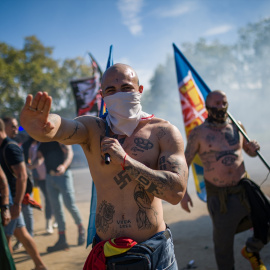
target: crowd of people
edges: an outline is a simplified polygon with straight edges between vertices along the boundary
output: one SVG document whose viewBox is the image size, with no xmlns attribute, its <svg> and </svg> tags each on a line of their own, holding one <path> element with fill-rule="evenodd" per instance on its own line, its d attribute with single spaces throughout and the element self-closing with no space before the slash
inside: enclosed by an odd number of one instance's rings
<svg viewBox="0 0 270 270">
<path fill-rule="evenodd" d="M 103 118 L 83 116 L 68 120 L 50 112 L 52 99 L 46 92 L 38 92 L 34 97 L 29 94 L 20 115 L 20 123 L 29 135 L 28 139 L 22 143 L 15 143 L 18 130 L 18 123 L 16 118 L 0 118 L 0 158 L 1 216 L 10 252 L 12 253 L 11 237 L 15 236 L 34 261 L 35 269 L 46 269 L 33 238 L 33 208 L 24 200 L 28 176 L 27 169 L 32 172 L 36 185 L 40 187 L 45 199 L 45 211 L 46 229 L 49 234 L 53 232 L 53 215 L 58 225 L 59 240 L 54 245 L 47 248 L 48 252 L 70 249 L 67 240 L 63 203 L 71 214 L 78 227 L 78 245 L 83 245 L 85 241 L 85 232 L 79 210 L 75 203 L 73 181 L 70 166 L 73 157 L 72 144 L 79 144 L 84 151 L 97 192 L 97 203 L 95 223 L 96 233 L 92 241 L 92 249 L 84 265 L 84 270 L 93 269 L 178 269 L 171 230 L 164 220 L 162 201 L 166 201 L 174 205 L 181 204 L 182 208 L 189 212 L 192 201 L 187 190 L 188 169 L 197 153 L 202 161 L 207 195 L 207 205 L 213 225 L 213 239 L 217 269 L 222 270 L 234 270 L 234 252 L 233 248 L 234 234 L 254 226 L 254 235 L 248 239 L 241 252 L 255 270 L 266 270 L 258 252 L 270 241 L 270 230 L 258 233 L 258 221 L 254 222 L 252 205 L 255 195 L 248 193 L 246 186 L 255 184 L 247 177 L 242 151 L 253 157 L 261 147 L 256 141 L 247 141 L 228 117 L 227 111 L 228 105 L 226 94 L 222 91 L 212 91 L 206 99 L 206 108 L 209 116 L 203 124 L 193 129 L 189 136 L 186 148 L 180 131 L 167 121 L 158 118 L 143 111 L 140 101 L 143 90 L 136 73 L 131 67 L 123 64 L 115 64 L 104 72 L 101 83 L 101 95 L 106 103 L 107 111 Z M 10 197 L 6 185 L 9 185 Z M 7 254 L 6 261 L 10 260 Z"/>
<path fill-rule="evenodd" d="M 70 249 L 65 237 L 65 224 L 61 195 L 65 205 L 72 215 L 78 227 L 78 245 L 82 246 L 85 242 L 85 230 L 82 224 L 80 214 L 75 202 L 72 175 L 69 168 L 73 157 L 73 152 L 71 147 L 58 143 L 40 143 L 24 133 L 22 137 L 18 133 L 18 122 L 16 118 L 12 117 L 3 117 L 0 121 L 0 153 L 1 175 L 0 179 L 6 179 L 9 187 L 10 193 L 9 200 L 6 199 L 7 195 L 1 192 L 1 209 L 3 224 L 9 250 L 11 254 L 23 246 L 34 262 L 36 269 L 47 269 L 43 263 L 34 240 L 34 228 L 33 205 L 37 204 L 32 196 L 32 189 L 34 185 L 40 188 L 44 196 L 46 231 L 49 235 L 53 233 L 53 227 L 58 227 L 59 239 L 54 245 L 47 248 L 47 252 L 51 252 Z M 41 153 L 47 149 L 50 156 L 43 157 Z M 16 237 L 17 241 L 12 248 L 11 242 L 12 237 Z M 53 214 L 55 217 L 55 222 L 53 225 Z M 29 180 L 31 188 L 28 187 Z M 53 179 L 50 177 L 53 173 Z M 10 213 L 12 218 L 10 221 Z"/>
</svg>

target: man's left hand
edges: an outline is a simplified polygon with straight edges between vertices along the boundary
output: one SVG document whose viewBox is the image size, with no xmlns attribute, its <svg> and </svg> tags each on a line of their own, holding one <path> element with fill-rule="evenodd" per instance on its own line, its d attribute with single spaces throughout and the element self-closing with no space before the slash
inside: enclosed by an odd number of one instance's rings
<svg viewBox="0 0 270 270">
<path fill-rule="evenodd" d="M 9 209 L 2 209 L 1 212 L 2 223 L 4 227 L 5 226 L 8 225 L 11 220 L 11 216 L 10 211 Z"/>
<path fill-rule="evenodd" d="M 256 151 L 260 150 L 260 146 L 257 141 L 253 140 L 249 142 L 248 142 L 245 144 L 246 150 L 247 153 L 252 156 L 256 156 L 257 155 Z"/>
</svg>

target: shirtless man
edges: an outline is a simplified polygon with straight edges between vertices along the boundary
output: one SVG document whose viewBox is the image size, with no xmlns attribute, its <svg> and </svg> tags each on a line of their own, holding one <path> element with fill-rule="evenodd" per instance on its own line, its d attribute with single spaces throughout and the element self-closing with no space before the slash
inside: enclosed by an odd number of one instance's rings
<svg viewBox="0 0 270 270">
<path fill-rule="evenodd" d="M 144 87 L 139 82 L 136 72 L 129 66 L 122 64 L 115 64 L 105 71 L 102 79 L 101 94 L 105 101 L 108 112 L 106 119 L 110 127 L 110 136 L 105 136 L 106 125 L 104 120 L 93 116 L 82 116 L 72 120 L 66 120 L 55 114 L 49 114 L 52 100 L 47 93 L 37 93 L 34 99 L 30 94 L 27 98 L 25 105 L 21 113 L 21 124 L 32 137 L 39 141 L 56 141 L 66 144 L 80 144 L 86 156 L 97 192 L 96 230 L 99 240 L 105 240 L 124 236 L 132 239 L 139 243 L 146 241 L 154 235 L 169 232 L 170 237 L 165 241 L 164 248 L 160 248 L 160 254 L 153 264 L 154 269 L 162 269 L 172 265 L 172 269 L 177 269 L 177 264 L 175 259 L 170 230 L 166 226 L 163 217 L 162 199 L 175 205 L 182 199 L 186 189 L 188 171 L 184 155 L 184 149 L 183 140 L 179 130 L 168 122 L 149 115 L 141 111 L 140 98 Z M 110 154 L 111 164 L 106 165 L 104 159 L 106 153 Z M 167 246 L 167 252 L 163 252 Z"/>
<path fill-rule="evenodd" d="M 230 270 L 234 269 L 233 241 L 235 233 L 239 224 L 249 213 L 248 209 L 241 203 L 239 194 L 244 192 L 238 184 L 241 180 L 247 176 L 242 153 L 242 148 L 250 156 L 254 157 L 259 149 L 259 144 L 255 141 L 247 142 L 234 124 L 228 118 L 227 110 L 228 104 L 226 94 L 221 91 L 217 90 L 212 92 L 207 96 L 206 103 L 206 107 L 208 111 L 208 117 L 205 122 L 191 131 L 185 153 L 187 163 L 189 167 L 197 153 L 203 163 L 205 183 L 207 192 L 207 205 L 213 224 L 213 238 L 215 249 L 215 256 L 219 270 Z M 246 245 L 242 251 L 243 256 L 251 262 L 253 269 L 263 270 L 266 269 L 259 256 L 259 252 L 263 245 L 261 241 L 253 237 L 247 240 Z M 187 192 L 181 202 L 181 207 L 190 213 L 189 203 L 192 207 L 192 200 Z M 229 194 L 224 200 L 220 200 L 220 195 Z"/>
</svg>

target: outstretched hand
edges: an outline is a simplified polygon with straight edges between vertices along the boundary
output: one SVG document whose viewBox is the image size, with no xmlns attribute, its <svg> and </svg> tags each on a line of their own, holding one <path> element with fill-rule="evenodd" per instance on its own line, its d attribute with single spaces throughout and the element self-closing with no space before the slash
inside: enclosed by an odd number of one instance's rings
<svg viewBox="0 0 270 270">
<path fill-rule="evenodd" d="M 28 132 L 30 136 L 32 136 L 38 140 L 41 137 L 49 133 L 54 127 L 53 123 L 49 122 L 49 115 L 51 107 L 52 99 L 47 92 L 38 92 L 33 99 L 33 95 L 28 95 L 24 106 L 21 112 L 20 117 L 20 122 L 24 129 Z"/>
</svg>

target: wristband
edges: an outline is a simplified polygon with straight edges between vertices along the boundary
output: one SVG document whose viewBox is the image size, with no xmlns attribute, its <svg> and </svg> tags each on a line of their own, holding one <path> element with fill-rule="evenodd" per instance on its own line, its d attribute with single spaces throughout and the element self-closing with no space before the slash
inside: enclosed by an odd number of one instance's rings
<svg viewBox="0 0 270 270">
<path fill-rule="evenodd" d="M 4 211 L 9 209 L 9 205 L 7 204 L 3 204 L 5 205 L 1 205 L 1 209 L 4 210 Z"/>
<path fill-rule="evenodd" d="M 125 169 L 125 163 L 127 155 L 126 153 L 124 159 L 122 164 L 121 162 L 121 166 L 124 171 Z"/>
</svg>

